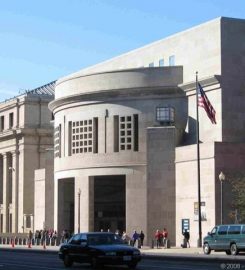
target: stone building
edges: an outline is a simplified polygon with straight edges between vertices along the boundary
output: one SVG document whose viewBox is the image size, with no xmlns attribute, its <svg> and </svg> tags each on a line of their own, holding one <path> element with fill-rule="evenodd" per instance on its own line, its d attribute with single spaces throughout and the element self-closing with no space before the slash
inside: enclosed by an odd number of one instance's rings
<svg viewBox="0 0 245 270">
<path fill-rule="evenodd" d="M 197 186 L 196 119 L 195 75 L 198 70 L 199 81 L 216 111 L 216 126 L 211 123 L 203 109 L 199 109 L 201 185 L 202 225 L 202 234 L 206 234 L 215 224 L 220 222 L 220 185 L 218 177 L 221 170 L 225 173 L 240 170 L 244 167 L 245 153 L 245 20 L 222 17 L 195 27 L 72 74 L 57 81 L 55 91 L 55 99 L 49 106 L 55 116 L 55 125 L 54 198 L 54 227 L 60 231 L 64 228 L 77 231 L 108 230 L 125 229 L 129 234 L 135 230 L 144 230 L 149 245 L 156 229 L 167 227 L 172 244 L 180 245 L 182 241 L 182 224 L 186 221 L 190 230 L 192 246 L 196 245 L 198 237 L 198 222 L 196 218 L 196 205 L 198 198 Z M 231 222 L 228 216 L 229 192 L 224 184 L 224 222 Z"/>
<path fill-rule="evenodd" d="M 48 84 L 26 92 L 0 103 L 0 233 L 16 233 L 32 231 L 37 227 L 43 228 L 44 217 L 41 223 L 40 221 L 35 224 L 35 220 L 39 214 L 35 215 L 34 202 L 35 196 L 41 202 L 48 200 L 53 206 L 53 152 L 47 151 L 48 148 L 53 147 L 53 127 L 50 122 L 52 119 L 52 114 L 48 109 L 48 104 L 54 97 L 54 91 L 55 81 Z M 46 194 L 41 190 L 37 189 L 37 191 L 34 195 L 34 184 L 35 170 L 45 168 L 46 174 L 46 184 L 51 183 L 51 187 L 47 190 Z M 47 223 L 53 227 L 53 212 L 46 208 L 52 213 L 48 215 Z M 49 169 L 50 165 L 52 169 Z"/>
</svg>

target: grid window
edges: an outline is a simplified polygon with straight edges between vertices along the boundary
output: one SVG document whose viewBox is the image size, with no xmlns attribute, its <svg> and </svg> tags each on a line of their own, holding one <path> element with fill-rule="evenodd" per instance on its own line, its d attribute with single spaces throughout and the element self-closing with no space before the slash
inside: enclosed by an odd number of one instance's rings
<svg viewBox="0 0 245 270">
<path fill-rule="evenodd" d="M 172 125 L 174 122 L 174 118 L 175 114 L 174 112 L 174 108 L 170 107 L 157 107 L 156 110 L 156 120 L 162 124 L 168 125 Z"/>
<path fill-rule="evenodd" d="M 72 129 L 72 154 L 87 153 L 92 153 L 93 151 L 93 119 L 87 119 L 89 120 L 85 120 L 73 122 L 72 126 L 75 127 L 73 126 L 77 127 Z"/>
<path fill-rule="evenodd" d="M 119 140 L 120 144 L 120 150 L 131 150 L 132 148 L 132 126 L 133 128 L 132 116 L 126 116 L 124 117 L 120 117 L 120 136 Z"/>
</svg>

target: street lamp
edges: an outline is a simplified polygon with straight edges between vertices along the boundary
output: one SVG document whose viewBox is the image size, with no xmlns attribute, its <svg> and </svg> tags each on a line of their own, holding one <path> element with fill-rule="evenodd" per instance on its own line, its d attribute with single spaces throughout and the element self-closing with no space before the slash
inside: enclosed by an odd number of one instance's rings
<svg viewBox="0 0 245 270">
<path fill-rule="evenodd" d="M 78 233 L 80 233 L 80 202 L 81 190 L 79 187 L 78 192 Z"/>
<path fill-rule="evenodd" d="M 223 224 L 223 181 L 225 181 L 225 174 L 221 171 L 219 175 L 219 178 L 221 186 L 220 191 L 221 189 L 221 209 L 220 207 L 221 215 L 221 224 Z"/>
</svg>

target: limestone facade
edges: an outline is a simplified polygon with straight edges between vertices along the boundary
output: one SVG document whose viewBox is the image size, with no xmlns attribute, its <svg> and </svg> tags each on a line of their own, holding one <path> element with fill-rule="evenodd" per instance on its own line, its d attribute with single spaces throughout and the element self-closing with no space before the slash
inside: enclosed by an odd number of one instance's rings
<svg viewBox="0 0 245 270">
<path fill-rule="evenodd" d="M 27 232 L 34 229 L 35 214 L 34 209 L 34 170 L 46 167 L 48 156 L 46 149 L 53 146 L 53 128 L 50 122 L 52 118 L 52 114 L 48 109 L 48 104 L 54 97 L 54 88 L 55 82 L 43 86 L 26 92 L 18 96 L 0 103 L 0 162 L 0 233 L 18 233 Z M 43 195 L 37 192 L 37 196 L 40 195 L 39 200 L 44 200 Z M 54 159 L 52 155 L 51 161 Z"/>
<path fill-rule="evenodd" d="M 54 227 L 59 230 L 66 228 L 85 231 L 98 229 L 97 221 L 104 219 L 99 225 L 105 224 L 105 213 L 96 204 L 96 186 L 107 177 L 114 178 L 114 184 L 121 176 L 125 184 L 125 209 L 120 213 L 124 218 L 124 228 L 129 234 L 136 230 L 144 230 L 149 245 L 156 229 L 167 228 L 172 243 L 178 245 L 182 242 L 182 220 L 189 220 L 189 225 L 192 245 L 196 246 L 198 237 L 198 223 L 196 219 L 197 183 L 196 148 L 195 144 L 196 132 L 196 112 L 195 75 L 198 70 L 199 80 L 216 111 L 217 125 L 211 124 L 204 110 L 199 108 L 199 120 L 201 151 L 201 195 L 202 209 L 206 216 L 202 223 L 203 236 L 219 221 L 220 211 L 220 188 L 218 177 L 220 171 L 228 172 L 241 170 L 245 159 L 244 148 L 245 106 L 245 79 L 244 75 L 245 65 L 245 21 L 239 19 L 219 18 L 85 69 L 58 80 L 55 89 L 55 100 L 50 103 L 49 107 L 55 115 L 55 120 L 54 201 Z M 238 154 L 241 162 L 237 163 L 231 162 Z M 230 222 L 227 209 L 224 221 Z M 225 200 L 229 201 L 229 194 L 225 192 Z"/>
</svg>

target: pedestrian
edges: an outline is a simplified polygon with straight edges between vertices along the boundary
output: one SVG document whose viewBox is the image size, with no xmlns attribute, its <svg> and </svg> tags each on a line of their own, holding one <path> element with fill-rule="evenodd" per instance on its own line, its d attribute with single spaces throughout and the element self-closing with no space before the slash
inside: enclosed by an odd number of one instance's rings
<svg viewBox="0 0 245 270">
<path fill-rule="evenodd" d="M 139 237 L 139 235 L 135 229 L 134 232 L 132 236 L 132 242 L 133 240 L 132 245 L 133 246 L 135 246 L 135 244 Z"/>
<path fill-rule="evenodd" d="M 163 231 L 162 235 L 163 233 L 163 247 L 167 248 L 166 247 L 166 246 L 168 238 L 168 232 L 166 228 L 164 228 Z"/>
<path fill-rule="evenodd" d="M 31 230 L 29 230 L 28 239 L 28 243 L 29 245 L 32 244 L 33 234 Z"/>
<path fill-rule="evenodd" d="M 189 248 L 190 248 L 190 244 L 189 240 L 190 238 L 190 234 L 187 230 L 186 228 L 185 231 L 182 233 L 184 237 L 183 241 L 185 242 L 181 245 L 183 247 L 181 248 L 186 248 L 187 247 L 187 243 Z"/>
<path fill-rule="evenodd" d="M 139 235 L 140 243 L 140 247 L 143 246 L 144 242 L 145 235 L 144 234 L 142 230 L 141 230 Z"/>
<path fill-rule="evenodd" d="M 123 230 L 122 239 L 125 244 L 129 244 L 130 238 L 127 234 L 125 230 L 124 232 Z"/>
<path fill-rule="evenodd" d="M 160 248 L 162 240 L 163 235 L 162 234 L 159 230 L 156 230 L 155 236 L 157 248 Z"/>
</svg>

